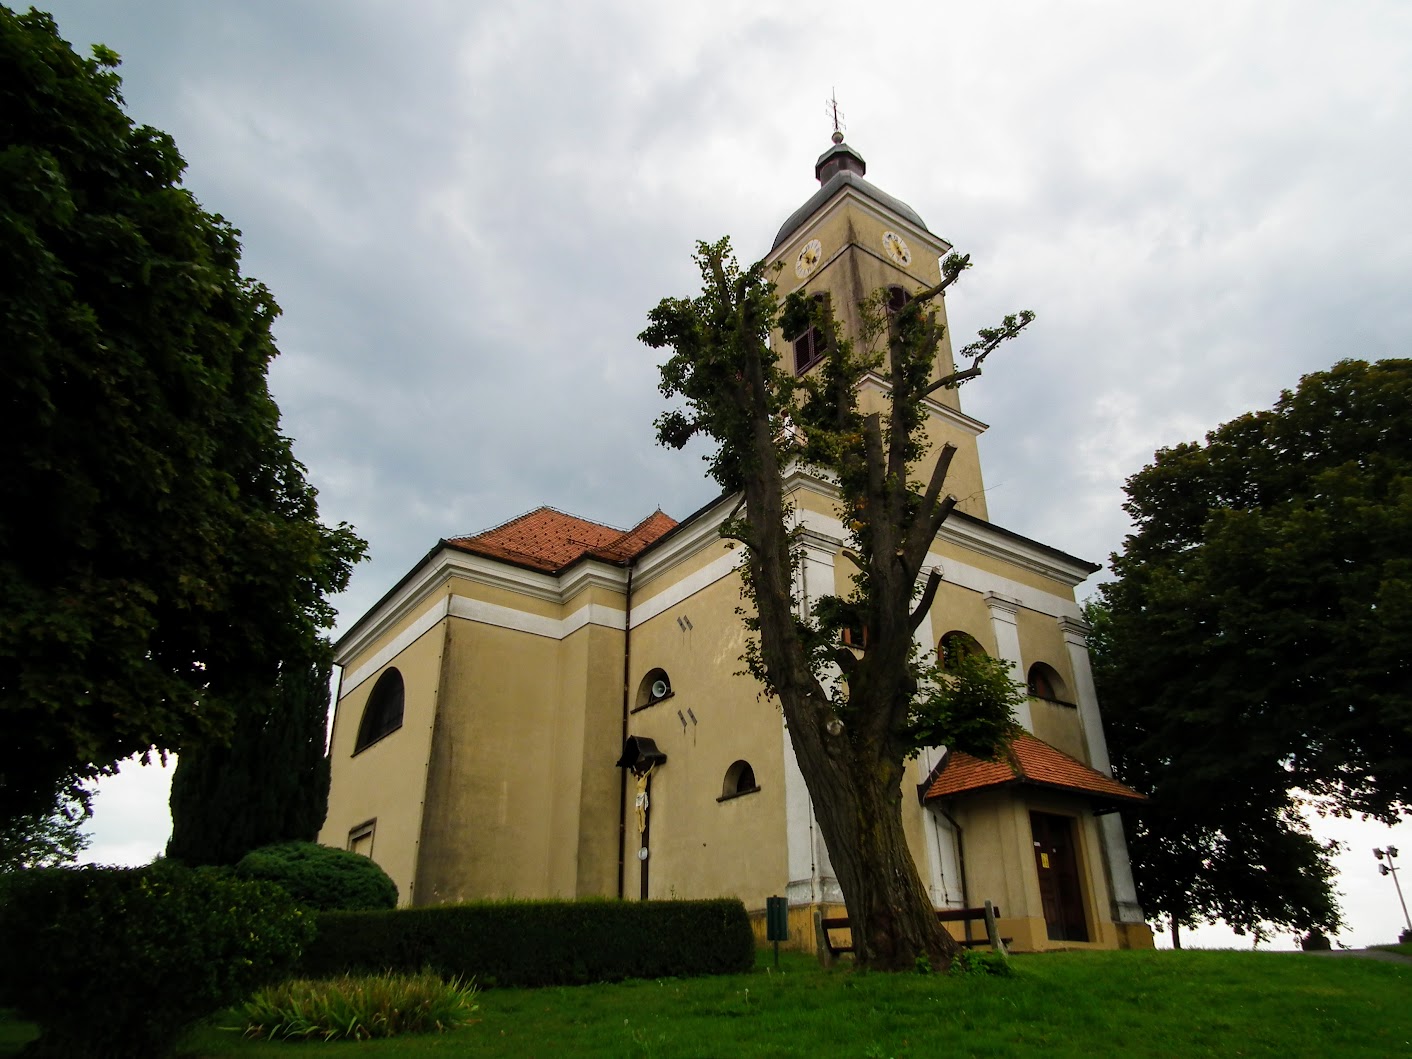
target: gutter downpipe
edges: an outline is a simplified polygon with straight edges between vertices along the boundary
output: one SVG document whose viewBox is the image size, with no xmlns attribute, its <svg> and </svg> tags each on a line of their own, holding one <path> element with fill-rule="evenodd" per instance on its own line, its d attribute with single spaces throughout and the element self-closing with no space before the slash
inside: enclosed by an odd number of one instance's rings
<svg viewBox="0 0 1412 1059">
<path fill-rule="evenodd" d="M 630 703 L 629 696 L 631 612 L 633 560 L 628 558 L 625 562 L 627 572 L 625 594 L 624 658 L 623 666 L 621 743 L 625 746 L 628 736 Z M 627 783 L 627 768 L 621 768 L 620 773 L 618 844 L 617 897 L 621 901 L 625 896 L 626 805 Z"/>
</svg>

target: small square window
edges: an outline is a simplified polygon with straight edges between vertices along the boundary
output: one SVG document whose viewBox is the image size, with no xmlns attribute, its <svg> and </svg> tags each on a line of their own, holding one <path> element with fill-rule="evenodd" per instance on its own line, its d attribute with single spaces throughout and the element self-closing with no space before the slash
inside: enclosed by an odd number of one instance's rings
<svg viewBox="0 0 1412 1059">
<path fill-rule="evenodd" d="M 353 853 L 372 858 L 376 820 L 372 820 L 359 825 L 349 831 L 347 849 Z"/>
</svg>

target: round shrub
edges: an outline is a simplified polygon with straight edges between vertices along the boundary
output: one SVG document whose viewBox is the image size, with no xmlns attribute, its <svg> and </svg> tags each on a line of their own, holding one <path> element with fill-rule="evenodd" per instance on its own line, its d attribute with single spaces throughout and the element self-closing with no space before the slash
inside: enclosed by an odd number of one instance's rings
<svg viewBox="0 0 1412 1059">
<path fill-rule="evenodd" d="M 319 911 L 357 911 L 395 908 L 398 896 L 396 885 L 382 869 L 369 857 L 308 842 L 288 842 L 260 848 L 249 853 L 237 863 L 235 870 L 240 877 L 273 882 L 285 889 L 300 906 Z"/>
<path fill-rule="evenodd" d="M 312 920 L 277 886 L 234 878 L 229 872 L 161 861 L 143 868 L 36 869 L 17 874 L 0 911 L 0 989 L 22 1018 L 38 1023 L 42 1033 L 26 1055 L 111 1057 L 115 1059 L 167 1056 L 194 1022 L 249 995 L 252 990 L 286 975 L 313 934 Z"/>
</svg>

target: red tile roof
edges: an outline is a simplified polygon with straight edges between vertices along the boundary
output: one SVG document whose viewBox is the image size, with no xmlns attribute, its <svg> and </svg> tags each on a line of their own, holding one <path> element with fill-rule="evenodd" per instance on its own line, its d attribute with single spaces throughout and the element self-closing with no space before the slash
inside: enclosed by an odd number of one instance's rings
<svg viewBox="0 0 1412 1059">
<path fill-rule="evenodd" d="M 659 510 L 632 528 L 626 531 L 587 520 L 547 507 L 541 507 L 482 533 L 448 540 L 448 544 L 465 551 L 556 574 L 586 556 L 612 562 L 621 562 L 634 557 L 677 525 L 676 521 Z"/>
<path fill-rule="evenodd" d="M 1079 792 L 1108 800 L 1135 801 L 1147 800 L 1145 796 L 1060 751 L 1027 732 L 1021 731 L 996 761 L 986 761 L 960 751 L 948 752 L 933 772 L 923 800 L 956 796 L 1012 784 L 1026 784 Z"/>
</svg>

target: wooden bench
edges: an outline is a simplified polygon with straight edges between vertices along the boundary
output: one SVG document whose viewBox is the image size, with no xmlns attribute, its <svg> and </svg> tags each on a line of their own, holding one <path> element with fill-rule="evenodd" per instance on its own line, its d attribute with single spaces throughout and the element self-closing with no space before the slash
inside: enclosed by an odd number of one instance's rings
<svg viewBox="0 0 1412 1059">
<path fill-rule="evenodd" d="M 993 946 L 993 941 L 998 941 L 1002 949 L 1011 942 L 1012 938 L 999 938 L 995 920 L 1001 916 L 1000 908 L 992 906 L 988 900 L 983 907 L 935 910 L 939 922 L 961 922 L 968 925 L 972 922 L 980 922 L 986 925 L 986 936 L 979 939 L 970 939 L 968 930 L 966 939 L 956 939 L 959 947 Z M 848 916 L 823 917 L 816 914 L 821 960 L 826 952 L 829 962 L 840 954 L 853 952 L 850 923 Z M 831 933 L 837 930 L 850 930 L 850 941 L 845 944 L 835 943 Z"/>
</svg>

